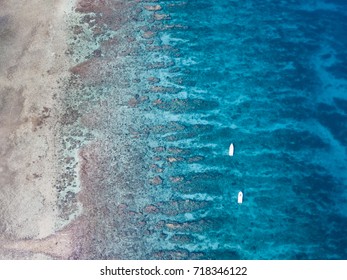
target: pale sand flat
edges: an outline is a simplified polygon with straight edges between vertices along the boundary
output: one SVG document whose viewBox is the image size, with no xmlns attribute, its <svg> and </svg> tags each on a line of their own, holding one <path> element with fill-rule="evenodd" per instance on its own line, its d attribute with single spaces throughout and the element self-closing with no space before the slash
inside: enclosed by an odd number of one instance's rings
<svg viewBox="0 0 347 280">
<path fill-rule="evenodd" d="M 0 19 L 3 23 L 0 36 L 5 36 L 5 40 L 0 40 L 0 154 L 0 239 L 5 240 L 13 240 L 3 247 L 21 250 L 44 253 L 50 252 L 57 257 L 61 257 L 69 255 L 67 247 L 70 243 L 68 233 L 49 236 L 60 230 L 63 224 L 58 217 L 58 210 L 56 206 L 57 195 L 54 183 L 60 168 L 57 164 L 57 151 L 56 136 L 58 115 L 55 96 L 61 94 L 57 81 L 68 76 L 71 62 L 65 54 L 67 33 L 65 19 L 67 13 L 71 12 L 74 1 L 52 0 L 36 0 L 28 1 L 14 0 L 12 1 L 0 1 Z M 49 244 L 63 244 L 57 247 Z"/>
<path fill-rule="evenodd" d="M 9 255 L 15 256 L 11 258 L 22 259 L 60 259 L 64 260 L 69 259 L 86 258 L 85 250 L 88 250 L 88 241 L 84 237 L 87 231 L 87 227 L 90 226 L 85 216 L 81 216 L 59 231 L 43 239 L 11 240 L 0 240 L 0 259 L 6 259 L 5 251 Z"/>
</svg>

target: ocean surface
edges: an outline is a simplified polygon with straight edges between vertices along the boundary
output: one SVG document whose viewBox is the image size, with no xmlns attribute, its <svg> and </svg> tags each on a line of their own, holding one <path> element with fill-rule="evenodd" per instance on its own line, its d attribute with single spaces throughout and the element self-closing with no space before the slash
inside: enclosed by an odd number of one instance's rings
<svg viewBox="0 0 347 280">
<path fill-rule="evenodd" d="M 83 210 L 90 220 L 88 259 L 101 259 L 347 259 L 347 5 L 346 1 L 253 0 L 121 1 L 95 1 L 77 9 L 78 15 L 71 23 L 71 55 L 77 65 L 72 71 L 74 75 L 66 85 L 66 97 L 61 101 L 66 110 L 62 132 L 65 159 L 70 158 L 60 185 L 61 205 L 68 217 Z M 245 195 L 243 204 L 236 203 L 239 190 Z M 234 157 L 227 156 L 230 143 L 235 145 Z M 77 197 L 80 192 L 85 193 L 79 204 Z M 72 178 L 79 177 L 77 184 Z"/>
</svg>

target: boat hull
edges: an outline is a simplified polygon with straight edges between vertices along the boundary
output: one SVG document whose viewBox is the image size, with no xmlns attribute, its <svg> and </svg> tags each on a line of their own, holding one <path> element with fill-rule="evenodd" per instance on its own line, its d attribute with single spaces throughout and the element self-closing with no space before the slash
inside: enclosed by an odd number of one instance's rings
<svg viewBox="0 0 347 280">
<path fill-rule="evenodd" d="M 243 193 L 240 191 L 238 194 L 238 203 L 241 204 L 243 203 Z"/>
<path fill-rule="evenodd" d="M 229 149 L 229 156 L 233 156 L 234 154 L 234 144 L 232 144 L 234 143 L 230 144 Z"/>
</svg>

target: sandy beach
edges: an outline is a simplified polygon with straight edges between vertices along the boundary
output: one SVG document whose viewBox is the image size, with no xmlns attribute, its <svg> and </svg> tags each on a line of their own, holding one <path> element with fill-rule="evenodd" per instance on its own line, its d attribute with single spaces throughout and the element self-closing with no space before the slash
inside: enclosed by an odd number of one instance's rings
<svg viewBox="0 0 347 280">
<path fill-rule="evenodd" d="M 34 0 L 30 1 L 10 0 L 12 1 L 0 1 L 0 155 L 0 259 L 68 258 L 71 253 L 71 243 L 69 231 L 62 232 L 61 228 L 63 224 L 59 217 L 59 211 L 57 207 L 57 191 L 54 184 L 59 172 L 57 157 L 58 145 L 57 141 L 59 124 L 59 116 L 57 100 L 61 93 L 59 85 L 69 74 L 68 70 L 71 66 L 71 62 L 65 53 L 67 49 L 66 41 L 68 34 L 66 18 L 71 11 L 75 1 Z"/>
</svg>

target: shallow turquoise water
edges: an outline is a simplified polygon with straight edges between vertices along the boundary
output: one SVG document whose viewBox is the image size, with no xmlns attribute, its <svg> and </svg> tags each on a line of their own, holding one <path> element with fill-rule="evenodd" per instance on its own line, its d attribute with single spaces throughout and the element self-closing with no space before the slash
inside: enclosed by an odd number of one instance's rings
<svg viewBox="0 0 347 280">
<path fill-rule="evenodd" d="M 99 111 L 102 120 L 97 127 L 89 127 L 100 144 L 99 179 L 91 182 L 95 185 L 103 184 L 97 202 L 99 225 L 94 237 L 94 251 L 90 258 L 163 259 L 346 259 L 347 255 L 347 125 L 347 99 L 346 36 L 347 15 L 343 1 L 226 1 L 143 1 L 130 8 L 141 9 L 132 19 L 124 22 L 115 32 L 114 37 L 120 38 L 117 46 L 101 49 L 110 74 L 83 92 L 98 92 L 90 100 L 98 100 L 88 109 Z M 237 194 L 242 189 L 245 203 L 237 205 Z M 229 158 L 228 149 L 231 142 L 235 144 L 235 155 Z M 150 11 L 154 5 L 160 5 L 160 11 Z M 128 48 L 132 50 L 129 54 L 120 54 Z"/>
</svg>

